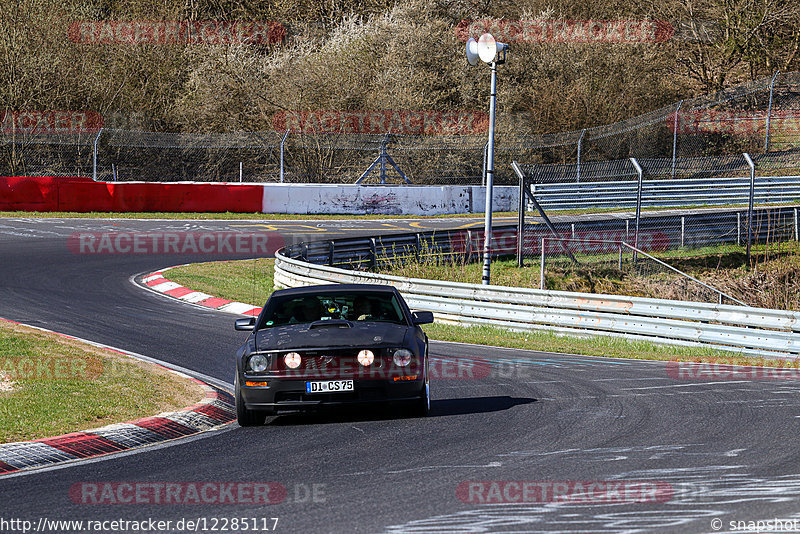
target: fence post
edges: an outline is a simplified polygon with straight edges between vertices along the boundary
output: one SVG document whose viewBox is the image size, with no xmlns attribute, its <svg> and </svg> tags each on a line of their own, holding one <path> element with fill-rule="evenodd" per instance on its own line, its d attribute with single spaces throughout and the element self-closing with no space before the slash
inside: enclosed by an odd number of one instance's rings
<svg viewBox="0 0 800 534">
<path fill-rule="evenodd" d="M 681 248 L 685 248 L 685 216 L 681 216 Z"/>
<path fill-rule="evenodd" d="M 284 183 L 284 162 L 285 158 L 284 157 L 285 152 L 284 145 L 285 147 L 285 142 L 289 134 L 289 129 L 287 129 L 281 140 L 280 145 L 280 183 Z"/>
<path fill-rule="evenodd" d="M 488 151 L 488 140 L 484 146 L 483 155 L 482 178 L 482 186 L 486 186 L 486 178 Z"/>
<path fill-rule="evenodd" d="M 525 182 L 524 175 L 520 175 L 519 178 L 518 224 L 517 237 L 517 259 L 518 267 L 520 268 L 524 267 L 524 260 L 523 256 L 524 252 L 525 211 Z"/>
<path fill-rule="evenodd" d="M 239 182 L 241 183 L 243 180 L 243 163 L 244 162 L 240 161 L 239 168 Z"/>
<path fill-rule="evenodd" d="M 545 248 L 546 238 L 542 236 L 541 241 L 541 249 L 540 272 L 540 289 L 543 290 L 545 289 Z"/>
<path fill-rule="evenodd" d="M 683 100 L 680 100 L 677 106 L 674 114 L 673 137 L 672 167 L 671 176 L 674 180 L 676 172 L 677 143 L 678 135 L 678 115 L 683 103 Z"/>
<path fill-rule="evenodd" d="M 747 238 L 746 253 L 748 265 L 750 265 L 751 253 L 752 229 L 753 224 L 752 223 L 754 199 L 755 169 L 754 163 L 748 153 L 744 153 L 743 155 L 750 169 L 750 185 L 748 209 L 747 224 Z"/>
<path fill-rule="evenodd" d="M 737 233 L 737 246 L 741 246 L 741 212 L 737 212 L 737 227 L 736 225 Z"/>
<path fill-rule="evenodd" d="M 768 111 L 766 121 L 765 143 L 764 148 L 764 153 L 768 152 L 769 139 L 770 135 L 771 114 L 773 101 L 774 83 L 780 71 L 776 71 L 773 76 L 770 83 L 769 96 Z"/>
<path fill-rule="evenodd" d="M 798 208 L 794 208 L 794 229 L 795 241 L 800 241 L 800 226 L 798 223 Z"/>
<path fill-rule="evenodd" d="M 578 140 L 577 151 L 577 160 L 576 179 L 576 183 L 580 182 L 581 157 L 582 149 L 582 142 L 586 129 L 583 129 L 580 135 Z"/>
<path fill-rule="evenodd" d="M 634 238 L 634 245 L 633 262 L 636 263 L 638 256 L 637 252 L 638 250 L 638 243 L 641 212 L 642 193 L 643 185 L 643 170 L 636 159 L 632 157 L 630 160 L 634 166 L 638 175 L 637 197 L 636 208 L 636 218 Z"/>
<path fill-rule="evenodd" d="M 622 268 L 622 246 L 621 242 L 618 246 L 618 268 L 621 272 Z"/>
<path fill-rule="evenodd" d="M 93 144 L 93 181 L 97 181 L 97 162 L 98 142 L 102 132 L 104 128 L 100 128 L 96 137 Z"/>
<path fill-rule="evenodd" d="M 375 271 L 377 267 L 377 249 L 376 238 L 372 237 L 374 238 L 370 238 L 370 255 L 371 271 Z"/>
<path fill-rule="evenodd" d="M 328 265 L 332 267 L 334 266 L 335 243 L 332 239 L 329 243 L 329 258 Z"/>
</svg>

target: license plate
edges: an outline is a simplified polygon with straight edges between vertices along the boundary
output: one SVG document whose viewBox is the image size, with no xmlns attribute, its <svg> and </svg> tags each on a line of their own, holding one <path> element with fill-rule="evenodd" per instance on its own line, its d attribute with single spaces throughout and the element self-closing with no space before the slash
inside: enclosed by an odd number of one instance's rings
<svg viewBox="0 0 800 534">
<path fill-rule="evenodd" d="M 354 385 L 353 380 L 334 380 L 332 381 L 322 381 L 306 382 L 306 393 L 330 393 L 354 391 Z"/>
</svg>

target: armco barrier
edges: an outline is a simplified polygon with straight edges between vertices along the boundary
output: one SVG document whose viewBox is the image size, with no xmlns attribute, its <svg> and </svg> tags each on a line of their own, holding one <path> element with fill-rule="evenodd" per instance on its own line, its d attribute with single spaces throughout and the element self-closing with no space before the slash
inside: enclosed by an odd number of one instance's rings
<svg viewBox="0 0 800 534">
<path fill-rule="evenodd" d="M 564 292 L 407 278 L 348 270 L 305 262 L 277 253 L 275 265 L 275 287 L 289 287 L 333 283 L 377 283 L 396 286 L 414 309 L 431 310 L 439 321 L 465 325 L 491 325 L 517 330 L 541 330 L 572 335 L 603 335 L 668 344 L 709 347 L 746 354 L 773 358 L 792 359 L 800 357 L 800 312 L 622 296 Z"/>
<path fill-rule="evenodd" d="M 0 210 L 7 211 L 141 212 L 235 212 L 248 213 L 261 212 L 263 187 L 256 184 L 196 183 L 95 182 L 89 178 L 39 177 L 0 177 Z"/>
<path fill-rule="evenodd" d="M 643 183 L 642 207 L 673 207 L 697 205 L 719 205 L 740 204 L 747 201 L 750 184 L 749 177 L 720 178 L 657 180 L 646 179 Z M 633 180 L 616 180 L 616 181 L 565 183 L 534 183 L 530 189 L 544 209 L 603 208 L 633 209 L 636 205 L 638 181 Z M 800 197 L 800 177 L 794 176 L 756 177 L 753 200 L 756 204 L 796 202 Z"/>
</svg>

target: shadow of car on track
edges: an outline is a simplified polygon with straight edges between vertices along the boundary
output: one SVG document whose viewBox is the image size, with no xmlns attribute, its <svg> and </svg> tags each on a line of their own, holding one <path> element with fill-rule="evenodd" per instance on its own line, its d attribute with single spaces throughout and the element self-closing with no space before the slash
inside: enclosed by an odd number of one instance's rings
<svg viewBox="0 0 800 534">
<path fill-rule="evenodd" d="M 327 424 L 389 420 L 408 419 L 415 420 L 419 419 L 402 406 L 392 407 L 381 406 L 353 407 L 324 408 L 304 413 L 290 413 L 279 415 L 267 421 L 267 426 L 286 426 L 316 424 Z M 488 397 L 475 397 L 432 400 L 430 414 L 426 419 L 449 416 L 497 412 L 507 410 L 516 406 L 534 403 L 537 399 L 505 396 L 492 396 Z"/>
</svg>

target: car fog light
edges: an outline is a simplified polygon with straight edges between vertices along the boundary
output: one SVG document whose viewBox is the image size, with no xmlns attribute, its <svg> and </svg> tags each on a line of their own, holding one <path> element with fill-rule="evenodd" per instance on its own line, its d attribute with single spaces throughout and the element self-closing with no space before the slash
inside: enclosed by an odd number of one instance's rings
<svg viewBox="0 0 800 534">
<path fill-rule="evenodd" d="M 399 349 L 394 353 L 393 358 L 394 363 L 398 366 L 403 367 L 408 366 L 412 359 L 412 354 L 409 350 L 403 349 Z"/>
<path fill-rule="evenodd" d="M 256 354 L 250 357 L 248 364 L 250 370 L 257 373 L 263 372 L 267 369 L 269 365 L 269 361 L 267 357 L 261 354 Z"/>
<path fill-rule="evenodd" d="M 298 353 L 294 352 L 289 352 L 284 357 L 284 361 L 287 367 L 294 369 L 300 366 L 301 362 L 301 357 Z"/>
<path fill-rule="evenodd" d="M 358 362 L 363 366 L 368 366 L 372 364 L 374 360 L 374 355 L 372 351 L 368 350 L 362 350 L 358 353 L 357 358 Z"/>
</svg>

